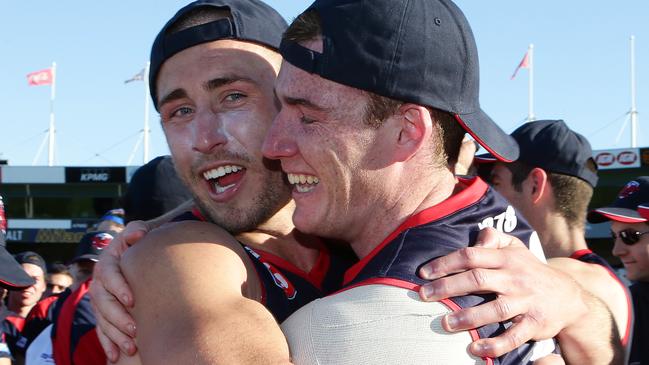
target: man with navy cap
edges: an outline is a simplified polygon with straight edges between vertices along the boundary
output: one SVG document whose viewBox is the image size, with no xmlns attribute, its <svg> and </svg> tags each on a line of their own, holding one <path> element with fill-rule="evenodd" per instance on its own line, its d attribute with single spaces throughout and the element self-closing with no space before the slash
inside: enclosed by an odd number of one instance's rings
<svg viewBox="0 0 649 365">
<path fill-rule="evenodd" d="M 7 290 L 20 290 L 31 286 L 35 284 L 35 279 L 31 277 L 6 249 L 6 245 L 4 233 L 0 231 L 0 318 L 0 322 L 5 323 L 5 318 L 12 313 L 4 306 L 4 298 Z M 3 324 L 0 328 L 0 365 L 11 364 L 11 352 L 7 344 Z"/>
<path fill-rule="evenodd" d="M 475 259 L 492 254 L 466 247 L 474 244 L 479 230 L 490 226 L 513 235 L 533 247 L 535 234 L 511 206 L 479 179 L 456 179 L 452 171 L 465 131 L 501 161 L 509 162 L 518 158 L 518 145 L 480 109 L 478 97 L 478 63 L 476 46 L 468 24 L 461 11 L 450 1 L 318 0 L 293 22 L 283 37 L 281 51 L 284 61 L 275 87 L 282 106 L 264 142 L 264 155 L 279 160 L 292 185 L 296 209 L 292 220 L 302 232 L 348 241 L 360 260 L 345 275 L 344 288 L 336 294 L 307 304 L 282 324 L 295 363 L 475 363 L 475 353 L 488 356 L 488 363 L 526 363 L 548 350 L 540 342 L 529 342 L 520 347 L 525 331 L 537 323 L 538 318 L 520 316 L 514 325 L 506 319 L 519 315 L 521 303 L 506 297 L 467 295 L 467 287 L 456 287 L 457 297 L 450 300 L 433 289 L 453 286 L 445 279 L 432 286 L 418 276 L 419 272 L 431 278 L 446 268 L 437 266 L 437 273 L 419 271 L 426 260 L 454 253 Z M 610 320 L 602 303 L 566 277 L 533 260 L 528 263 L 544 275 L 558 275 L 554 285 L 558 293 L 572 286 L 574 296 L 559 310 L 574 317 L 545 333 L 546 338 L 585 327 L 578 319 L 592 308 L 602 311 L 608 325 Z M 430 328 L 459 328 L 452 311 L 475 314 L 477 305 L 508 315 L 501 323 L 450 335 Z M 565 356 L 574 363 L 611 363 L 617 354 L 609 347 L 601 351 L 567 350 Z M 590 323 L 589 335 L 607 339 L 611 328 Z M 497 348 L 493 338 L 508 329 L 513 343 Z M 440 301 L 437 306 L 425 306 L 412 293 L 421 290 L 423 296 Z M 464 276 L 468 280 L 488 276 L 486 270 Z M 500 268 L 497 260 L 485 260 L 486 269 Z M 507 293 L 508 287 L 499 287 L 498 293 Z M 564 325 L 571 329 L 563 333 L 558 332 Z"/>
<path fill-rule="evenodd" d="M 475 161 L 479 163 L 493 162 L 490 179 L 491 185 L 518 209 L 538 233 L 550 265 L 569 274 L 585 288 L 606 303 L 616 320 L 617 328 L 624 346 L 629 344 L 633 320 L 628 293 L 625 286 L 616 276 L 613 270 L 605 260 L 588 249 L 585 237 L 585 228 L 587 208 L 598 180 L 597 169 L 590 144 L 586 138 L 570 129 L 563 120 L 540 120 L 520 126 L 511 135 L 520 145 L 520 158 L 514 163 L 499 162 L 490 154 L 476 156 Z"/>
<path fill-rule="evenodd" d="M 610 206 L 598 208 L 588 213 L 588 222 L 593 223 L 611 222 L 611 235 L 614 241 L 612 253 L 620 259 L 626 270 L 626 275 L 633 283 L 630 287 L 633 303 L 635 319 L 629 364 L 649 364 L 649 352 L 646 347 L 649 342 L 649 176 L 640 176 L 627 183 L 618 194 L 616 199 Z"/>
</svg>

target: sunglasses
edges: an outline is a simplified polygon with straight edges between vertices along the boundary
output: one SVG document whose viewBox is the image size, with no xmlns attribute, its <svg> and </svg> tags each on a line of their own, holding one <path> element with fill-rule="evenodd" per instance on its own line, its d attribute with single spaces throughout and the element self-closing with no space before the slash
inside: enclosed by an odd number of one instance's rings
<svg viewBox="0 0 649 365">
<path fill-rule="evenodd" d="M 636 231 L 631 229 L 625 229 L 616 234 L 615 232 L 611 231 L 611 236 L 614 241 L 619 237 L 625 245 L 632 245 L 638 242 L 641 236 L 645 234 L 649 233 L 649 231 L 641 232 Z"/>
</svg>

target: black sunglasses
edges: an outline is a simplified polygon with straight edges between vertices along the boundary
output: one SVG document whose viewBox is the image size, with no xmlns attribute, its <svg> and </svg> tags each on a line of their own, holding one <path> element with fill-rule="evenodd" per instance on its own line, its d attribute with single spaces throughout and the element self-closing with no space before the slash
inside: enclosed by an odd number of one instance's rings
<svg viewBox="0 0 649 365">
<path fill-rule="evenodd" d="M 619 237 L 625 245 L 632 245 L 638 242 L 641 236 L 645 234 L 649 233 L 649 231 L 641 232 L 636 231 L 631 229 L 625 229 L 616 234 L 615 232 L 611 231 L 611 236 L 614 241 Z"/>
</svg>

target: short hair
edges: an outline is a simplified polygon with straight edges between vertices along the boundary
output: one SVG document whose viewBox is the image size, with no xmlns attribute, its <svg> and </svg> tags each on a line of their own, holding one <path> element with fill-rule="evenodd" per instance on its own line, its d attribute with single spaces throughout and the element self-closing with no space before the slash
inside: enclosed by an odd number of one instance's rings
<svg viewBox="0 0 649 365">
<path fill-rule="evenodd" d="M 452 114 L 432 107 L 427 107 L 434 122 L 434 127 L 436 134 L 443 143 L 437 143 L 432 146 L 433 165 L 436 169 L 445 166 L 452 167 L 457 161 L 460 148 L 465 132 L 456 120 Z M 319 38 L 322 32 L 321 19 L 316 10 L 308 10 L 295 18 L 283 35 L 283 39 L 298 42 L 310 41 Z M 365 112 L 364 122 L 371 127 L 379 128 L 387 118 L 395 114 L 397 110 L 404 102 L 370 92 L 363 91 L 368 98 L 368 102 Z"/>
<path fill-rule="evenodd" d="M 48 268 L 47 275 L 59 274 L 63 274 L 67 275 L 71 277 L 71 275 L 66 265 L 60 262 L 55 262 L 49 265 L 48 264 Z"/>
<path fill-rule="evenodd" d="M 553 196 L 555 200 L 554 210 L 560 214 L 570 226 L 584 227 L 589 204 L 593 194 L 593 189 L 591 185 L 585 181 L 576 177 L 553 172 L 547 172 L 549 182 L 552 188 Z M 534 167 L 519 161 L 506 165 L 512 174 L 512 185 L 516 191 L 522 192 L 522 183 L 529 175 Z M 593 166 L 587 165 L 587 168 L 596 168 Z"/>
</svg>

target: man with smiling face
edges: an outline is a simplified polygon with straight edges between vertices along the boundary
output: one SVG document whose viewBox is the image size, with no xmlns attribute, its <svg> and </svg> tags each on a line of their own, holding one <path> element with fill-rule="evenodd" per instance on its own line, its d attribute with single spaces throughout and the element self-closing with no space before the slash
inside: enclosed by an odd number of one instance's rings
<svg viewBox="0 0 649 365">
<path fill-rule="evenodd" d="M 284 61 L 275 88 L 282 105 L 264 142 L 264 156 L 279 160 L 294 186 L 293 197 L 297 206 L 292 220 L 302 232 L 340 239 L 348 242 L 361 261 L 346 272 L 343 290 L 305 305 L 282 324 L 294 361 L 299 364 L 414 363 L 475 363 L 478 359 L 468 351 L 473 340 L 480 338 L 476 346 L 496 354 L 487 356 L 486 363 L 509 364 L 527 363 L 554 349 L 552 343 L 531 342 L 521 345 L 522 334 L 534 319 L 521 317 L 513 324 L 507 321 L 452 335 L 442 332 L 442 320 L 448 313 L 481 305 L 512 318 L 520 314 L 521 303 L 491 296 L 465 295 L 473 290 L 461 289 L 458 297 L 427 304 L 418 299 L 417 290 L 430 297 L 434 294 L 420 287 L 427 283 L 418 276 L 420 267 L 428 260 L 457 252 L 477 258 L 477 252 L 469 249 L 481 229 L 492 226 L 533 244 L 532 231 L 520 215 L 480 179 L 457 179 L 452 172 L 465 131 L 503 162 L 518 158 L 517 145 L 479 108 L 477 51 L 468 23 L 454 3 L 444 0 L 395 1 L 383 0 L 317 0 L 287 29 L 280 48 Z M 592 306 L 602 313 L 604 326 L 595 326 L 581 333 L 605 340 L 611 333 L 610 318 L 600 302 L 564 275 L 559 275 L 539 262 L 529 262 L 539 269 L 539 276 L 556 275 L 556 292 L 574 288 L 572 301 L 561 308 L 573 318 L 561 324 L 576 330 L 583 326 L 578 320 Z M 605 350 L 572 351 L 566 346 L 566 359 L 574 363 L 607 363 L 616 362 L 615 344 L 609 344 Z M 508 328 L 516 345 L 505 350 L 495 348 L 489 338 L 500 335 Z M 489 269 L 498 268 L 497 261 L 492 261 Z M 458 327 L 449 321 L 447 327 Z"/>
<path fill-rule="evenodd" d="M 275 323 L 315 297 L 325 293 L 331 277 L 335 277 L 334 257 L 329 257 L 316 239 L 297 233 L 291 221 L 294 207 L 278 166 L 261 157 L 261 145 L 272 118 L 277 112 L 272 86 L 281 58 L 273 49 L 280 44 L 260 40 L 274 31 L 254 28 L 255 21 L 265 26 L 279 15 L 274 12 L 263 12 L 252 16 L 239 1 L 199 1 L 181 10 L 165 27 L 154 44 L 151 75 L 152 95 L 162 118 L 163 127 L 180 175 L 193 192 L 204 216 L 236 234 L 236 240 L 217 226 L 195 221 L 198 214 L 194 211 L 189 222 L 174 222 L 150 233 L 124 256 L 123 268 L 135 294 L 135 306 L 131 311 L 138 324 L 138 345 L 144 363 L 181 363 L 190 359 L 194 363 L 255 363 L 288 361 L 288 348 Z M 305 171 L 289 174 L 289 179 L 302 185 L 322 182 Z M 217 8 L 219 14 L 197 14 L 188 15 L 191 7 Z M 163 289 L 170 280 L 178 290 L 172 298 Z M 106 324 L 104 328 L 116 339 L 120 338 L 116 328 Z M 253 211 L 263 205 L 266 214 Z M 255 33 L 244 33 L 245 29 L 256 29 Z M 260 3 L 245 1 L 257 8 Z M 122 319 L 117 328 L 126 328 Z M 560 315 L 556 326 L 563 325 Z M 329 266 L 329 277 L 323 277 Z"/>
</svg>

